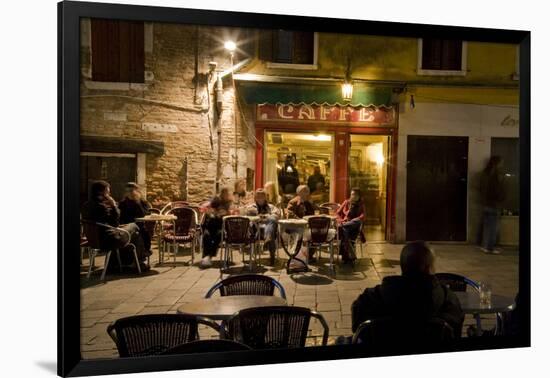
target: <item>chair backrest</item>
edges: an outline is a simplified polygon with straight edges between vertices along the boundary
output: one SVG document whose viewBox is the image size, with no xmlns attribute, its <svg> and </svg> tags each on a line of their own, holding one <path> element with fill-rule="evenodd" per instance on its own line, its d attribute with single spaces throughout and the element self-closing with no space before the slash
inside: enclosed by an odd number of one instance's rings
<svg viewBox="0 0 550 378">
<path fill-rule="evenodd" d="M 271 277 L 263 275 L 251 274 L 246 274 L 229 277 L 217 283 L 209 290 L 205 296 L 205 298 L 210 298 L 218 290 L 221 296 L 246 295 L 258 295 L 273 296 L 275 287 L 278 289 L 282 298 L 286 299 L 286 294 L 284 289 L 278 281 Z"/>
<path fill-rule="evenodd" d="M 338 203 L 326 202 L 321 204 L 320 207 L 325 207 L 330 209 L 335 212 L 340 206 L 340 204 Z"/>
<path fill-rule="evenodd" d="M 328 234 L 331 223 L 331 218 L 324 216 L 313 216 L 308 219 L 308 223 L 311 234 L 311 243 L 323 243 L 327 241 Z"/>
<path fill-rule="evenodd" d="M 198 217 L 196 211 L 189 207 L 177 207 L 170 210 L 165 214 L 169 215 L 173 215 L 177 217 L 175 221 L 175 236 L 188 236 L 196 231 L 196 226 L 198 222 Z"/>
<path fill-rule="evenodd" d="M 190 204 L 186 201 L 171 201 L 173 202 L 168 202 L 160 211 L 161 214 L 166 214 L 171 210 L 180 207 L 184 206 L 188 206 Z"/>
<path fill-rule="evenodd" d="M 454 338 L 453 328 L 441 318 L 434 318 L 422 321 L 415 321 L 410 319 L 396 318 L 377 318 L 379 319 L 368 320 L 362 323 L 357 329 L 352 338 L 352 344 L 365 344 L 370 347 L 386 349 L 399 348 L 405 347 L 410 348 L 425 346 L 436 346 L 445 344 L 451 342 Z"/>
<path fill-rule="evenodd" d="M 323 345 L 326 345 L 328 337 L 328 327 L 323 317 L 307 308 L 292 306 L 273 306 L 269 307 L 263 307 L 244 309 L 231 317 L 227 322 L 229 338 L 247 345 L 253 349 L 288 348 L 304 347 L 311 317 L 313 316 L 319 319 L 324 328 L 323 339 Z"/>
<path fill-rule="evenodd" d="M 87 238 L 88 246 L 94 249 L 102 249 L 100 234 L 100 227 L 102 227 L 95 222 L 83 219 L 82 222 L 82 229 L 85 237 Z"/>
<path fill-rule="evenodd" d="M 224 352 L 250 350 L 251 348 L 241 343 L 235 341 L 222 339 L 210 339 L 206 340 L 199 340 L 185 343 L 169 349 L 162 353 L 164 355 L 190 354 L 195 353 Z"/>
<path fill-rule="evenodd" d="M 161 210 L 156 208 L 150 208 L 149 211 L 150 214 L 161 214 Z"/>
<path fill-rule="evenodd" d="M 250 222 L 248 218 L 240 216 L 227 216 L 223 218 L 223 238 L 226 243 L 231 244 L 245 244 L 250 242 L 249 227 Z"/>
<path fill-rule="evenodd" d="M 108 326 L 107 331 L 114 341 L 117 346 L 120 357 L 128 357 L 154 355 L 160 354 L 176 346 L 198 339 L 198 322 L 196 317 L 190 315 L 178 314 L 152 314 L 148 315 L 140 315 L 123 318 L 117 320 Z"/>
<path fill-rule="evenodd" d="M 479 284 L 476 282 L 464 276 L 458 274 L 452 273 L 436 273 L 435 275 L 436 277 L 442 285 L 447 287 L 453 291 L 460 292 L 465 292 L 468 286 L 474 289 L 475 291 L 479 291 Z"/>
</svg>

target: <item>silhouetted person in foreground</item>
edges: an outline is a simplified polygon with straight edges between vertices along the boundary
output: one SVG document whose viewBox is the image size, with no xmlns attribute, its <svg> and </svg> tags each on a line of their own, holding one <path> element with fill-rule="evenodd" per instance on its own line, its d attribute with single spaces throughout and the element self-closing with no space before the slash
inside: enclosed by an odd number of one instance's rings
<svg viewBox="0 0 550 378">
<path fill-rule="evenodd" d="M 453 329 L 455 339 L 460 337 L 464 319 L 464 315 L 457 297 L 451 290 L 440 284 L 435 275 L 435 254 L 428 244 L 422 241 L 417 241 L 406 244 L 400 255 L 401 276 L 389 276 L 384 278 L 381 284 L 373 288 L 368 288 L 352 303 L 352 328 L 354 332 L 363 321 L 370 319 L 392 317 L 410 321 L 412 325 L 434 318 L 440 318 L 447 322 Z"/>
</svg>

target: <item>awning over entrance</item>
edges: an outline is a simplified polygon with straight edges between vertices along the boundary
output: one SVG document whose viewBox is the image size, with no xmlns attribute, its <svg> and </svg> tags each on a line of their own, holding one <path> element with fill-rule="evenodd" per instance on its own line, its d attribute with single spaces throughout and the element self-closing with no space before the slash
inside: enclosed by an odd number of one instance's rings
<svg viewBox="0 0 550 378">
<path fill-rule="evenodd" d="M 332 105 L 364 107 L 374 106 L 379 107 L 391 107 L 392 88 L 375 88 L 356 85 L 353 92 L 353 96 L 351 102 L 344 102 L 342 99 L 341 89 L 339 85 L 284 84 L 241 82 L 237 85 L 239 93 L 246 103 L 251 104 L 299 104 Z"/>
</svg>

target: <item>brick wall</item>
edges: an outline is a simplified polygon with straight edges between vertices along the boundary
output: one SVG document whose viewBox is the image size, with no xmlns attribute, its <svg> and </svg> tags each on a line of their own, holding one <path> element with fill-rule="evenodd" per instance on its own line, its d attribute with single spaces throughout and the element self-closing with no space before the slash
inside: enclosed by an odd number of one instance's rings
<svg viewBox="0 0 550 378">
<path fill-rule="evenodd" d="M 234 95 L 229 76 L 224 79 L 223 109 L 219 123 L 216 119 L 215 111 L 210 111 L 211 127 L 209 132 L 208 112 L 199 111 L 209 105 L 204 79 L 195 91 L 195 44 L 197 33 L 195 26 L 155 23 L 146 27 L 146 41 L 152 48 L 147 49 L 145 58 L 146 84 L 123 89 L 112 89 L 118 86 L 91 82 L 90 75 L 90 50 L 88 41 L 89 23 L 84 20 L 82 24 L 81 71 L 81 135 L 90 135 L 163 141 L 165 149 L 164 156 L 146 155 L 146 189 L 148 201 L 157 202 L 186 198 L 191 201 L 200 201 L 213 195 L 215 186 L 217 151 L 217 124 L 222 128 L 222 170 L 221 185 L 232 185 L 234 181 L 235 129 L 234 112 L 236 112 L 237 126 L 238 176 L 244 179 L 247 168 L 254 168 L 253 121 L 243 122 L 239 111 L 234 104 Z M 219 69 L 227 69 L 230 64 L 229 57 L 220 40 L 224 28 L 200 27 L 198 42 L 198 71 L 203 79 L 208 71 L 208 62 L 216 60 Z M 215 108 L 213 80 L 210 84 L 211 107 Z M 250 109 L 243 104 L 242 111 L 250 115 Z M 154 104 L 141 99 L 159 102 Z"/>
</svg>

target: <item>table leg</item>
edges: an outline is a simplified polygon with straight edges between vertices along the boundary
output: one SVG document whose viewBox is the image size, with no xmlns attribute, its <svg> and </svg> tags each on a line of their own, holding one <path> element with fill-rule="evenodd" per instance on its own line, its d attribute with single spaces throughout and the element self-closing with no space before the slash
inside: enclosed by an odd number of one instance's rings
<svg viewBox="0 0 550 378">
<path fill-rule="evenodd" d="M 297 257 L 297 256 L 300 251 L 302 244 L 302 240 L 303 238 L 301 234 L 298 238 L 295 249 L 292 254 L 288 251 L 287 247 L 284 242 L 282 235 L 284 233 L 280 232 L 279 235 L 281 244 L 285 253 L 289 256 L 286 266 L 287 274 L 294 272 L 305 272 L 309 271 L 307 263 L 301 259 Z M 296 260 L 304 266 L 300 268 L 295 268 L 291 269 L 290 266 L 292 260 Z"/>
</svg>

